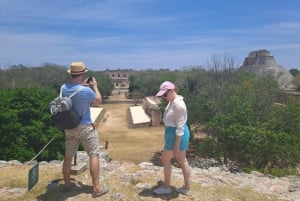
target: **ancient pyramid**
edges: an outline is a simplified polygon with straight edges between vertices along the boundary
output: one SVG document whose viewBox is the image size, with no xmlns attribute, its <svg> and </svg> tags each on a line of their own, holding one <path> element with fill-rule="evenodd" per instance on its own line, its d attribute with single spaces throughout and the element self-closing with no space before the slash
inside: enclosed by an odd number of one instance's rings
<svg viewBox="0 0 300 201">
<path fill-rule="evenodd" d="M 270 75 L 274 77 L 274 78 L 282 89 L 291 90 L 295 89 L 297 87 L 292 84 L 293 76 L 282 66 L 277 64 L 274 57 L 270 55 L 270 51 L 266 50 L 260 50 L 256 51 L 251 51 L 248 56 L 245 59 L 242 66 L 238 69 L 253 72 L 257 75 L 261 75 L 262 76 L 266 75 Z"/>
</svg>

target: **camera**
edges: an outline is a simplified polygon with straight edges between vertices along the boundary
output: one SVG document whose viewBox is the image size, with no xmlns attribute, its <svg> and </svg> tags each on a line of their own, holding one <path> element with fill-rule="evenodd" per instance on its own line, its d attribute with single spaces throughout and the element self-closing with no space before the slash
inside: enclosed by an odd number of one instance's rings
<svg viewBox="0 0 300 201">
<path fill-rule="evenodd" d="M 93 79 L 92 75 L 91 77 L 90 75 L 87 80 L 87 83 L 90 83 Z"/>
</svg>

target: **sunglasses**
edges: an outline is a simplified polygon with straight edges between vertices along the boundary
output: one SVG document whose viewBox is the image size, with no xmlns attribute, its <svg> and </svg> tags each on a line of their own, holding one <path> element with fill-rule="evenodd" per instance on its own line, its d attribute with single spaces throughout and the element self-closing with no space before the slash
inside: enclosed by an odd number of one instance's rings
<svg viewBox="0 0 300 201">
<path fill-rule="evenodd" d="M 161 96 L 166 97 L 167 97 L 168 94 L 170 90 L 168 90 Z"/>
</svg>

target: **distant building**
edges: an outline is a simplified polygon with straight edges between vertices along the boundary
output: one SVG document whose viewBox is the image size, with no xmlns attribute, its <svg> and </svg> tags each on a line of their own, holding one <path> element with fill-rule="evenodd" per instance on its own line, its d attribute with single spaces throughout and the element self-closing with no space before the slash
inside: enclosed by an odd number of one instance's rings
<svg viewBox="0 0 300 201">
<path fill-rule="evenodd" d="M 115 89 L 127 88 L 128 90 L 129 86 L 129 79 L 130 71 L 124 70 L 106 70 L 105 72 L 112 80 L 115 87 Z"/>
<path fill-rule="evenodd" d="M 274 77 L 274 78 L 278 83 L 281 88 L 285 89 L 292 90 L 296 88 L 292 83 L 293 77 L 283 66 L 277 64 L 275 59 L 274 56 L 270 56 L 270 51 L 263 49 L 264 50 L 252 51 L 248 55 L 245 59 L 242 66 L 238 69 L 240 70 L 249 71 L 249 72 L 253 72 L 257 75 L 270 75 Z"/>
<path fill-rule="evenodd" d="M 129 76 L 135 71 L 131 70 L 125 70 L 127 69 L 121 70 L 122 69 L 115 70 L 111 70 L 107 69 L 106 71 L 105 69 L 105 74 L 107 74 L 111 79 L 114 85 L 114 89 L 112 93 L 114 94 L 118 93 L 119 94 L 126 94 L 128 93 L 129 85 Z"/>
</svg>

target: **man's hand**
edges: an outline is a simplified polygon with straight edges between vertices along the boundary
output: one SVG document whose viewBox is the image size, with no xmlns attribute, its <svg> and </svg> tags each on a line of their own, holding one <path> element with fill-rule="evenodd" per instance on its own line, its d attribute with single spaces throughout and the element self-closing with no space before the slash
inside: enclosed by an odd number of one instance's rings
<svg viewBox="0 0 300 201">
<path fill-rule="evenodd" d="M 89 86 L 94 89 L 97 88 L 97 82 L 95 78 L 91 76 L 90 76 L 86 78 L 85 79 L 82 84 L 84 86 Z"/>
</svg>

